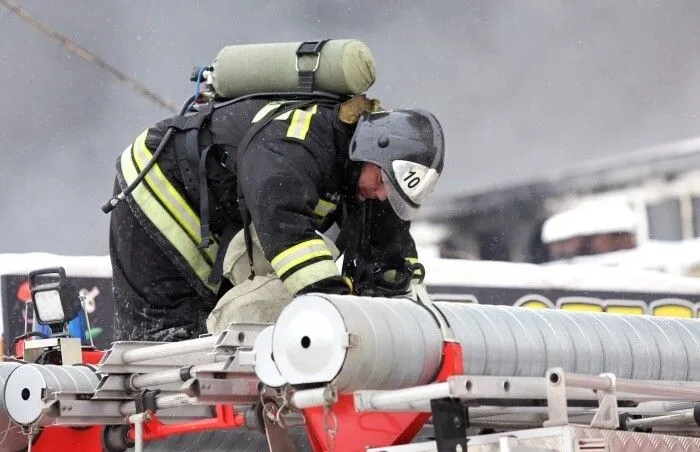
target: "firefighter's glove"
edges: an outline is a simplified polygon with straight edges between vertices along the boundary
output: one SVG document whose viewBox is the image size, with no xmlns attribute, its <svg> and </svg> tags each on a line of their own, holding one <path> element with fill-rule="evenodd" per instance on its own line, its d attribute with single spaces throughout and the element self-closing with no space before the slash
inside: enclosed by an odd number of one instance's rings
<svg viewBox="0 0 700 452">
<path fill-rule="evenodd" d="M 339 109 L 339 117 L 340 121 L 346 124 L 356 124 L 361 116 L 366 113 L 380 111 L 381 109 L 378 99 L 369 99 L 363 94 L 357 95 L 342 103 Z"/>
<path fill-rule="evenodd" d="M 388 297 L 405 296 L 411 292 L 411 285 L 412 273 L 410 267 L 402 263 L 394 266 L 383 266 L 373 265 L 366 268 L 361 281 L 356 284 L 356 293 L 361 296 L 380 297 Z"/>
</svg>

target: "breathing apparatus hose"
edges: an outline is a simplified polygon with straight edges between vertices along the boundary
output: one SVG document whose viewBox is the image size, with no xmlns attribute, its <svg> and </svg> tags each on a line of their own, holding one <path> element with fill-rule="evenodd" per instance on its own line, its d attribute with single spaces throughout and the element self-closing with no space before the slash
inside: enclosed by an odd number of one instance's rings
<svg viewBox="0 0 700 452">
<path fill-rule="evenodd" d="M 119 202 L 123 200 L 140 184 L 151 169 L 157 162 L 160 155 L 167 144 L 175 129 L 175 127 L 169 126 L 164 136 L 152 157 L 147 164 L 138 175 L 133 182 L 118 194 L 110 199 L 101 206 L 102 211 L 105 213 L 110 213 Z M 193 95 L 184 103 L 178 113 L 178 116 L 183 116 L 194 103 L 196 99 L 196 95 Z"/>
</svg>

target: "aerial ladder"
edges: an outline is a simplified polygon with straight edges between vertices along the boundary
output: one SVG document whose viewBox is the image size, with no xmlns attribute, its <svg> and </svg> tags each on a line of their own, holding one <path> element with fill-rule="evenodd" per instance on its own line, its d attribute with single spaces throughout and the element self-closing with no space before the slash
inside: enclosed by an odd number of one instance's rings
<svg viewBox="0 0 700 452">
<path fill-rule="evenodd" d="M 65 335 L 65 322 L 78 312 L 80 303 L 60 280 L 56 283 L 35 284 L 31 290 L 38 321 L 51 327 L 52 337 L 25 341 L 22 354 L 0 364 L 0 426 L 0 451 L 61 451 L 228 450 L 401 452 L 406 451 L 539 451 L 700 450 L 700 324 L 698 320 L 522 308 L 455 302 L 432 302 L 425 291 L 419 290 L 417 298 L 374 298 L 313 293 L 294 298 L 274 324 L 232 323 L 223 332 L 174 343 L 116 342 L 105 352 L 82 345 L 80 340 Z"/>
</svg>

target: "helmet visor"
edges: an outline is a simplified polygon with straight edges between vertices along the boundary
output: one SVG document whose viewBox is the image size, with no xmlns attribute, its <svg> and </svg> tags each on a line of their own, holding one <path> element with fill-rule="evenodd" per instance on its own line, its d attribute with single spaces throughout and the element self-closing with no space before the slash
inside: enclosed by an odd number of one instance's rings
<svg viewBox="0 0 700 452">
<path fill-rule="evenodd" d="M 396 187 L 392 183 L 385 171 L 383 175 L 384 184 L 387 194 L 387 198 L 394 211 L 402 220 L 411 221 L 416 215 L 419 209 L 406 201 L 401 195 Z"/>
</svg>

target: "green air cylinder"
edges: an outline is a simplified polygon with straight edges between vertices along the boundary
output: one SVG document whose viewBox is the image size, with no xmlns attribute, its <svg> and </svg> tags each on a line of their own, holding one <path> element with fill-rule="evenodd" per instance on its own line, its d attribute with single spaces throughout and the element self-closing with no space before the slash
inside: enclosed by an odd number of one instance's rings
<svg viewBox="0 0 700 452">
<path fill-rule="evenodd" d="M 291 92 L 298 91 L 298 73 L 296 67 L 297 58 L 296 52 L 301 42 L 275 43 L 225 46 L 218 54 L 212 65 L 213 69 L 210 81 L 218 95 L 225 98 L 232 98 L 262 92 Z M 375 60 L 369 48 L 360 40 L 329 40 L 321 49 L 318 67 L 314 74 L 314 90 L 344 95 L 353 95 L 363 93 L 374 83 L 376 74 Z M 315 56 L 302 56 L 299 61 L 299 70 L 310 70 L 314 68 Z"/>
</svg>

